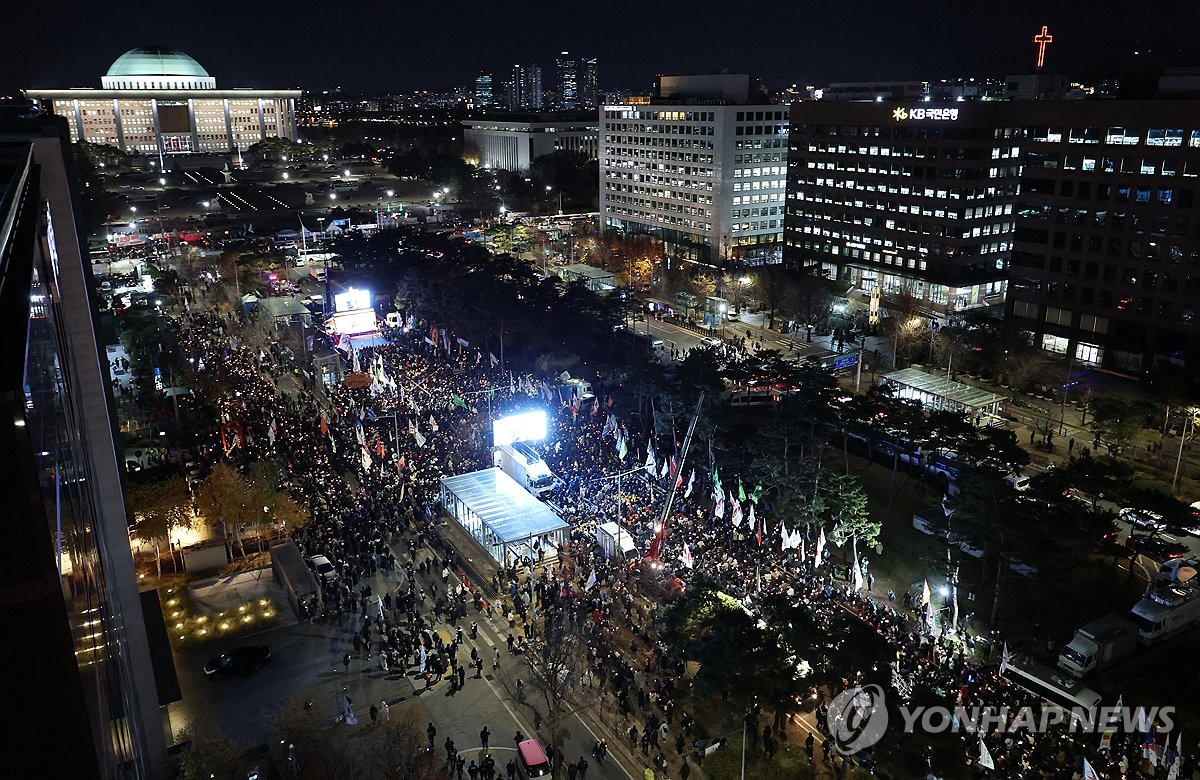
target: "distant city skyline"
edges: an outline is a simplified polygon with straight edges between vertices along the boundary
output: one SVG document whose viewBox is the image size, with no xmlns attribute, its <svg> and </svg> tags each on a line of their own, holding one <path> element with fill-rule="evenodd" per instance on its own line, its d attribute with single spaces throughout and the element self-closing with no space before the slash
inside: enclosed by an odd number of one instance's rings
<svg viewBox="0 0 1200 780">
<path fill-rule="evenodd" d="M 1137 5 L 1073 0 L 1052 4 L 1019 2 L 964 13 L 961 4 L 932 0 L 916 8 L 880 8 L 864 14 L 843 4 L 783 6 L 768 23 L 744 28 L 728 24 L 729 8 L 712 0 L 647 5 L 615 1 L 592 10 L 567 14 L 559 3 L 529 2 L 517 14 L 502 6 L 475 8 L 466 19 L 451 19 L 434 7 L 406 8 L 394 24 L 364 23 L 305 0 L 296 0 L 284 15 L 265 5 L 218 0 L 175 20 L 157 4 L 131 0 L 124 5 L 119 25 L 97 8 L 63 14 L 51 4 L 22 4 L 5 8 L 10 37 L 0 54 L 0 94 L 27 88 L 96 86 L 112 58 L 134 46 L 156 43 L 186 51 L 229 87 L 296 87 L 317 91 L 338 88 L 354 92 L 440 90 L 473 83 L 480 70 L 507 74 L 513 63 L 539 63 L 547 73 L 561 51 L 600 60 L 600 90 L 650 90 L 657 73 L 750 72 L 771 88 L 842 81 L 1000 76 L 1033 71 L 1038 47 L 1031 40 L 1046 24 L 1054 38 L 1046 53 L 1045 71 L 1086 77 L 1117 76 L 1136 50 L 1176 51 L 1188 45 L 1178 15 L 1165 13 L 1152 17 Z M 637 43 L 640 33 L 621 33 L 621 25 L 644 16 L 635 29 L 644 32 L 647 23 L 659 30 L 652 46 Z"/>
</svg>

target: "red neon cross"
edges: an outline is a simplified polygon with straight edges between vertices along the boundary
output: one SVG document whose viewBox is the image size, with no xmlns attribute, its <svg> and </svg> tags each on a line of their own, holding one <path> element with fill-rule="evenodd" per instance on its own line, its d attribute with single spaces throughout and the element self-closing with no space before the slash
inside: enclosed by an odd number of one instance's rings
<svg viewBox="0 0 1200 780">
<path fill-rule="evenodd" d="M 1040 34 L 1034 36 L 1033 40 L 1038 46 L 1037 69 L 1041 70 L 1043 66 L 1045 52 L 1047 47 L 1053 40 L 1053 36 L 1048 33 L 1048 26 L 1043 25 Z"/>
</svg>

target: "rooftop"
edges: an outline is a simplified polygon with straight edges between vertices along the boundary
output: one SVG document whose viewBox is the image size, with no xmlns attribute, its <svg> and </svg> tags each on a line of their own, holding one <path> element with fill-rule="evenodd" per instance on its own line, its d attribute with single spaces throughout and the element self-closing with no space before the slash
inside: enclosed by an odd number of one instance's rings
<svg viewBox="0 0 1200 780">
<path fill-rule="evenodd" d="M 209 78 L 210 74 L 196 61 L 184 52 L 157 45 L 133 48 L 119 56 L 110 67 L 106 75 L 110 77 L 142 77 L 169 76 L 199 78 Z"/>
</svg>

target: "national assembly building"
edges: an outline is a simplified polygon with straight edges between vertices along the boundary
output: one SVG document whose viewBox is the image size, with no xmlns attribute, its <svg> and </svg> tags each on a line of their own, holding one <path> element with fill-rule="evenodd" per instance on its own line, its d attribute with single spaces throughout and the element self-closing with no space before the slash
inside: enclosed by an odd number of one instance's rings
<svg viewBox="0 0 1200 780">
<path fill-rule="evenodd" d="M 295 102 L 301 95 L 301 90 L 216 89 L 216 81 L 201 65 L 185 53 L 160 46 L 135 48 L 118 57 L 101 81 L 103 88 L 25 89 L 26 96 L 45 111 L 67 118 L 71 142 L 83 141 L 114 146 L 130 154 L 159 155 L 186 153 L 236 153 L 268 137 L 296 138 Z"/>
</svg>

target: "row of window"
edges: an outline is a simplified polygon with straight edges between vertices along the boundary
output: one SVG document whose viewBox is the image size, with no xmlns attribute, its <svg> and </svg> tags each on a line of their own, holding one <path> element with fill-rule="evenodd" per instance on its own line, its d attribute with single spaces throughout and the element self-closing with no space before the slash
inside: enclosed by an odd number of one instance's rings
<svg viewBox="0 0 1200 780">
<path fill-rule="evenodd" d="M 808 223 L 801 225 L 791 225 L 787 227 L 788 232 L 797 235 L 823 236 L 836 242 L 844 242 L 853 250 L 867 250 L 874 251 L 872 247 L 879 247 L 884 255 L 902 251 L 911 256 L 932 255 L 940 255 L 964 257 L 984 256 L 1011 251 L 1012 244 L 1006 239 L 983 242 L 973 245 L 946 246 L 938 242 L 914 242 L 909 237 L 899 236 L 884 238 L 871 234 L 852 232 L 845 232 L 849 226 L 845 224 L 837 224 L 832 227 L 823 227 Z"/>
<path fill-rule="evenodd" d="M 713 201 L 713 196 L 666 189 L 639 185 L 625 185 L 605 182 L 604 187 L 607 192 L 626 192 L 638 195 L 646 195 L 657 198 L 666 198 L 685 203 L 697 203 L 711 205 Z"/>
<path fill-rule="evenodd" d="M 767 167 L 738 168 L 733 171 L 733 178 L 756 176 L 784 175 L 786 172 L 784 166 L 771 166 Z"/>
<path fill-rule="evenodd" d="M 755 153 L 753 154 L 738 154 L 734 155 L 733 162 L 737 164 L 783 162 L 787 160 L 783 153 Z"/>
<path fill-rule="evenodd" d="M 1171 217 L 1163 215 L 1132 214 L 1124 209 L 1103 210 L 1074 209 L 1063 207 L 1054 208 L 1048 204 L 1023 203 L 1018 206 L 1018 215 L 1027 220 L 1048 221 L 1052 219 L 1058 224 L 1120 232 L 1128 228 L 1137 233 L 1151 232 L 1161 234 L 1188 235 L 1191 222 L 1188 216 Z M 1026 227 L 1036 235 L 1039 231 L 1043 238 L 1048 234 L 1048 229 L 1040 229 L 1035 223 Z M 1191 202 L 1193 196 L 1189 190 L 1180 194 L 1179 200 Z M 1197 234 L 1200 238 L 1200 221 L 1197 221 Z"/>
<path fill-rule="evenodd" d="M 771 219 L 773 220 L 761 220 L 750 222 L 733 223 L 730 227 L 731 233 L 770 230 L 777 230 L 781 228 L 782 224 L 781 220 Z"/>
<path fill-rule="evenodd" d="M 809 141 L 806 147 L 808 152 L 845 155 L 855 155 L 861 157 L 902 157 L 918 159 L 1006 159 L 1020 157 L 1020 148 L 1015 146 L 997 146 L 973 149 L 910 145 L 892 147 L 871 145 L 848 146 L 843 143 Z M 792 144 L 790 150 L 797 153 L 804 147 L 799 144 Z"/>
<path fill-rule="evenodd" d="M 1070 283 L 1013 277 L 1010 283 L 1014 295 L 1051 300 L 1092 307 L 1124 317 L 1135 316 L 1175 322 L 1192 323 L 1196 321 L 1195 306 L 1188 300 L 1175 300 L 1144 295 L 1134 295 L 1126 291 L 1080 286 Z M 1200 293 L 1200 285 L 1190 285 L 1197 292 L 1189 293 L 1185 284 L 1184 298 L 1189 300 Z"/>
<path fill-rule="evenodd" d="M 701 136 L 715 136 L 715 130 L 714 126 L 669 124 L 665 125 L 646 125 L 614 123 L 610 124 L 606 123 L 604 127 L 606 131 L 652 135 Z"/>
<path fill-rule="evenodd" d="M 853 187 L 856 191 L 895 195 L 909 195 L 921 197 L 936 197 L 942 200 L 976 200 L 1006 198 L 1018 195 L 1019 187 L 1016 181 L 1007 184 L 976 188 L 966 187 L 958 187 L 947 189 L 938 189 L 894 183 L 878 183 L 869 181 Z M 816 186 L 837 188 L 837 180 L 831 179 L 797 176 L 794 183 L 800 186 Z"/>
<path fill-rule="evenodd" d="M 767 180 L 748 182 L 733 182 L 731 188 L 733 192 L 751 191 L 755 191 L 771 189 L 784 189 L 786 186 L 786 180 L 782 179 L 776 180 Z"/>
<path fill-rule="evenodd" d="M 734 145 L 734 150 L 780 149 L 787 148 L 787 138 L 774 138 L 764 137 L 739 140 L 735 140 Z"/>
<path fill-rule="evenodd" d="M 1086 237 L 1072 233 L 1068 242 L 1067 234 L 1056 232 L 1050 241 L 1027 228 L 1019 228 L 1013 238 L 1024 245 L 1033 245 L 1097 256 L 1105 255 L 1110 258 L 1126 258 L 1132 260 L 1181 264 L 1186 261 L 1194 265 L 1200 265 L 1200 250 L 1190 249 L 1175 242 L 1133 240 L 1124 245 L 1121 239 L 1094 236 Z M 1045 255 L 1023 250 L 1013 254 L 1013 264 L 1040 269 L 1045 268 Z M 1076 258 L 1071 258 L 1068 268 L 1077 268 L 1080 261 Z M 1051 270 L 1057 274 L 1061 269 L 1055 269 L 1052 261 Z M 1094 267 L 1096 263 L 1088 263 L 1087 267 Z"/>
<path fill-rule="evenodd" d="M 1046 153 L 1031 152 L 1026 155 L 1027 167 L 1090 172 L 1099 172 L 1130 175 L 1195 176 L 1200 172 L 1200 161 L 1191 159 L 1182 161 L 1175 158 L 1160 159 L 1135 156 L 1114 157 L 1070 154 L 1063 155 Z"/>
<path fill-rule="evenodd" d="M 715 121 L 715 112 L 672 111 L 658 110 L 605 110 L 605 119 L 612 119 L 656 121 L 703 121 L 710 122 Z"/>
<path fill-rule="evenodd" d="M 964 168 L 942 167 L 915 165 L 901 165 L 879 166 L 867 162 L 849 163 L 842 161 L 790 160 L 789 167 L 794 169 L 803 168 L 807 170 L 830 171 L 846 174 L 859 174 L 893 176 L 918 179 L 936 179 L 971 180 L 989 178 L 1017 178 L 1021 172 L 1020 167 Z"/>
<path fill-rule="evenodd" d="M 620 218 L 647 224 L 656 224 L 673 225 L 686 231 L 701 232 L 711 232 L 713 226 L 708 222 L 702 222 L 682 216 L 646 212 L 638 209 L 617 205 L 605 208 L 607 212 Z"/>
<path fill-rule="evenodd" d="M 669 148 L 714 150 L 715 146 L 714 141 L 689 137 L 668 137 L 640 138 L 633 136 L 626 136 L 606 135 L 604 139 L 606 143 L 621 145 L 626 148 L 606 147 L 606 154 L 616 154 L 627 153 L 633 149 L 657 148 Z"/>
<path fill-rule="evenodd" d="M 1110 126 L 1106 129 L 1096 126 L 1064 128 L 1060 126 L 1036 126 L 1028 129 L 1026 136 L 1035 142 L 1054 143 L 1061 143 L 1065 140 L 1071 144 L 1101 144 L 1131 146 L 1141 144 L 1154 147 L 1178 147 L 1186 145 L 1192 147 L 1200 147 L 1200 130 L 1187 130 L 1180 128 L 1149 128 L 1145 130 L 1120 126 Z"/>
<path fill-rule="evenodd" d="M 743 195 L 734 196 L 731 202 L 733 206 L 772 202 L 781 202 L 785 199 L 781 193 L 761 193 L 763 194 Z"/>
</svg>

